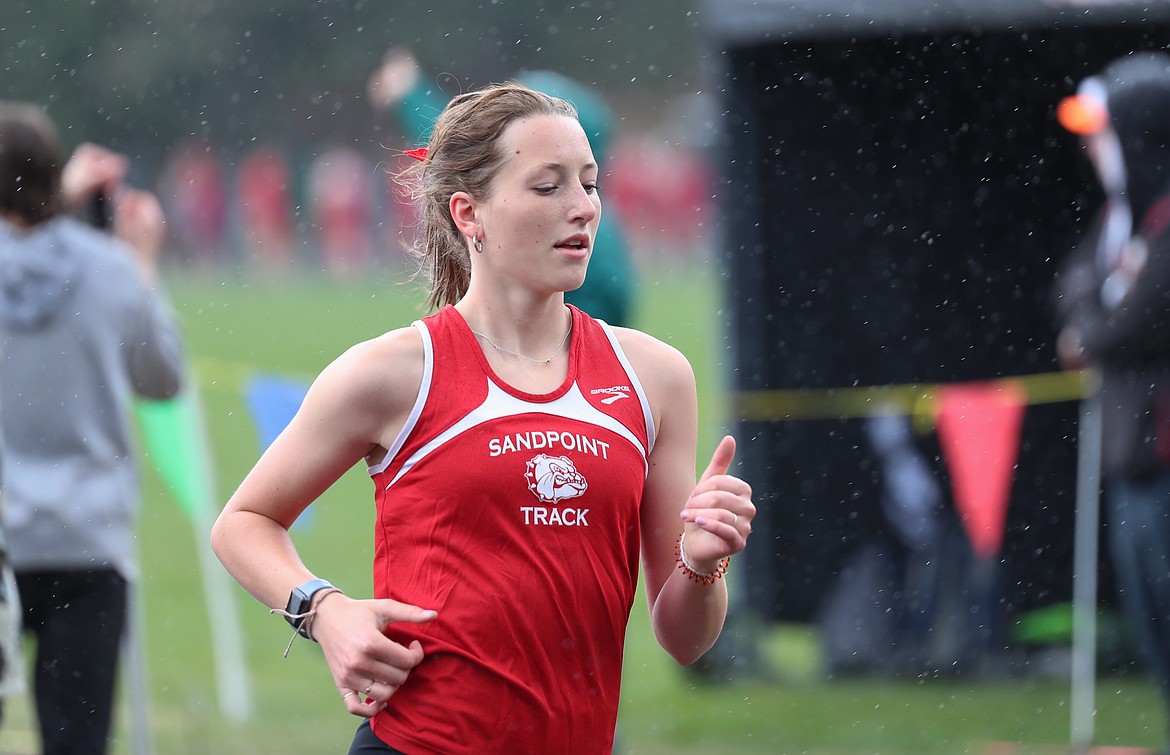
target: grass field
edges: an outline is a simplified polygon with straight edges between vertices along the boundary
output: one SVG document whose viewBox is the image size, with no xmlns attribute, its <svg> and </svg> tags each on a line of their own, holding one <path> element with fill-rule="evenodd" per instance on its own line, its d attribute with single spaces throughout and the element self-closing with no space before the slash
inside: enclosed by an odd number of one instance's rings
<svg viewBox="0 0 1170 755">
<path fill-rule="evenodd" d="M 824 681 L 817 672 L 817 636 L 805 626 L 779 626 L 767 631 L 765 652 L 778 681 L 708 685 L 677 668 L 651 639 L 644 602 L 637 603 L 630 625 L 618 752 L 654 755 L 661 753 L 997 753 L 1064 753 L 1069 734 L 1068 687 L 1060 682 Z M 342 707 L 317 647 L 300 640 L 285 660 L 280 656 L 290 635 L 284 622 L 237 589 L 254 710 L 250 721 L 238 723 L 220 715 L 197 550 L 206 544 L 151 472 L 147 473 L 140 542 L 150 696 L 149 713 L 155 752 L 167 754 L 252 753 L 292 755 L 344 752 L 357 722 Z M 350 344 L 407 323 L 419 314 L 417 290 L 389 279 L 341 285 L 298 279 L 264 283 L 170 276 L 171 296 L 183 321 L 205 407 L 219 499 L 224 501 L 259 453 L 256 431 L 241 394 L 246 378 L 259 370 L 308 379 Z M 725 425 L 721 385 L 723 370 L 718 278 L 697 266 L 644 275 L 638 325 L 679 347 L 694 363 L 701 390 L 700 459 L 710 454 Z M 372 509 L 368 478 L 356 468 L 314 505 L 311 524 L 293 530 L 299 549 L 310 567 L 356 596 L 370 593 Z M 1131 675 L 1102 678 L 1097 695 L 1096 741 L 1103 746 L 1154 746 L 1161 738 L 1160 702 L 1150 684 Z M 37 747 L 27 697 L 11 703 L 0 739 L 0 753 L 33 753 Z M 129 705 L 120 709 L 115 753 L 134 753 Z"/>
</svg>

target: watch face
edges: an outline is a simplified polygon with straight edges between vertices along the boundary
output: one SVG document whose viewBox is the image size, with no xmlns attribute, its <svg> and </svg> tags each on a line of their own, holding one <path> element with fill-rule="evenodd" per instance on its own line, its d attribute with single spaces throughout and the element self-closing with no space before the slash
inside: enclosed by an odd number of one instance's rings
<svg viewBox="0 0 1170 755">
<path fill-rule="evenodd" d="M 299 587 L 294 590 L 290 600 L 291 605 L 297 610 L 290 612 L 297 614 L 303 613 L 306 609 L 310 600 L 310 596 L 305 594 Z"/>
<path fill-rule="evenodd" d="M 309 611 L 313 595 L 320 590 L 332 587 L 330 583 L 324 580 L 312 580 L 293 589 L 286 607 L 286 620 L 304 636 L 309 637 L 302 628 L 305 620 L 304 614 Z"/>
<path fill-rule="evenodd" d="M 295 588 L 291 594 L 286 609 L 286 613 L 290 615 L 285 618 L 295 627 L 299 629 L 304 618 L 296 618 L 305 612 L 308 601 L 305 595 L 299 588 Z"/>
</svg>

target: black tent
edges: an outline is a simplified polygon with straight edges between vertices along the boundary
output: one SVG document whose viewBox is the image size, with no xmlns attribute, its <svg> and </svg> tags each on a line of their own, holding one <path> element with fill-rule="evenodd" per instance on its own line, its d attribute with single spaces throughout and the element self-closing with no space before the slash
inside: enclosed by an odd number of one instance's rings
<svg viewBox="0 0 1170 755">
<path fill-rule="evenodd" d="M 1123 53 L 1162 47 L 1170 37 L 1170 3 L 1114 0 L 982 0 L 975 2 L 912 0 L 709 0 L 700 8 L 722 117 L 713 162 L 722 171 L 719 189 L 733 387 L 739 393 L 957 382 L 1056 372 L 1049 291 L 1055 270 L 1085 223 L 1096 199 L 1091 171 L 1077 141 L 1056 124 L 1055 107 L 1080 81 Z M 744 563 L 743 598 L 769 620 L 813 619 L 851 550 L 888 526 L 878 506 L 880 475 L 855 413 L 837 416 L 769 417 L 741 414 L 735 433 L 742 439 L 741 470 L 757 492 L 760 515 Z M 1077 404 L 1067 401 L 1027 407 L 998 577 L 997 602 L 1010 613 L 1070 599 Z M 930 435 L 922 447 L 942 480 L 948 472 Z"/>
</svg>

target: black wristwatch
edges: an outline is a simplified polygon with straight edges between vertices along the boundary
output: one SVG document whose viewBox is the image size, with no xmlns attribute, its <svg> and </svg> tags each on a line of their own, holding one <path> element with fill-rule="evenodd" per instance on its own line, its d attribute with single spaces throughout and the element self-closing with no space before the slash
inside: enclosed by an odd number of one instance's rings
<svg viewBox="0 0 1170 755">
<path fill-rule="evenodd" d="M 334 585 L 323 579 L 313 579 L 293 589 L 285 609 L 287 614 L 286 619 L 303 637 L 310 638 L 303 627 L 305 614 L 311 609 L 313 595 L 324 589 L 331 589 Z"/>
</svg>

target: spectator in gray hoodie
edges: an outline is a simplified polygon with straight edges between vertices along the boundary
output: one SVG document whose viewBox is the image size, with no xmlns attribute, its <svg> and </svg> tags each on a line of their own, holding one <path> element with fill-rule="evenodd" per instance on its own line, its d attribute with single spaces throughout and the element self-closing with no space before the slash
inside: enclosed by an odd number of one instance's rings
<svg viewBox="0 0 1170 755">
<path fill-rule="evenodd" d="M 154 195 L 122 186 L 127 160 L 96 145 L 82 145 L 65 164 L 53 123 L 38 106 L 0 102 L 0 429 L 3 439 L 5 528 L 23 610 L 23 626 L 36 640 L 34 686 L 44 754 L 107 752 L 119 646 L 127 611 L 127 581 L 135 577 L 134 535 L 139 492 L 130 413 L 134 396 L 165 399 L 179 392 L 183 370 L 181 341 L 174 317 L 158 285 L 157 262 L 164 235 L 162 211 Z M 113 211 L 113 234 L 94 228 L 66 213 L 96 197 L 109 197 Z"/>
</svg>

